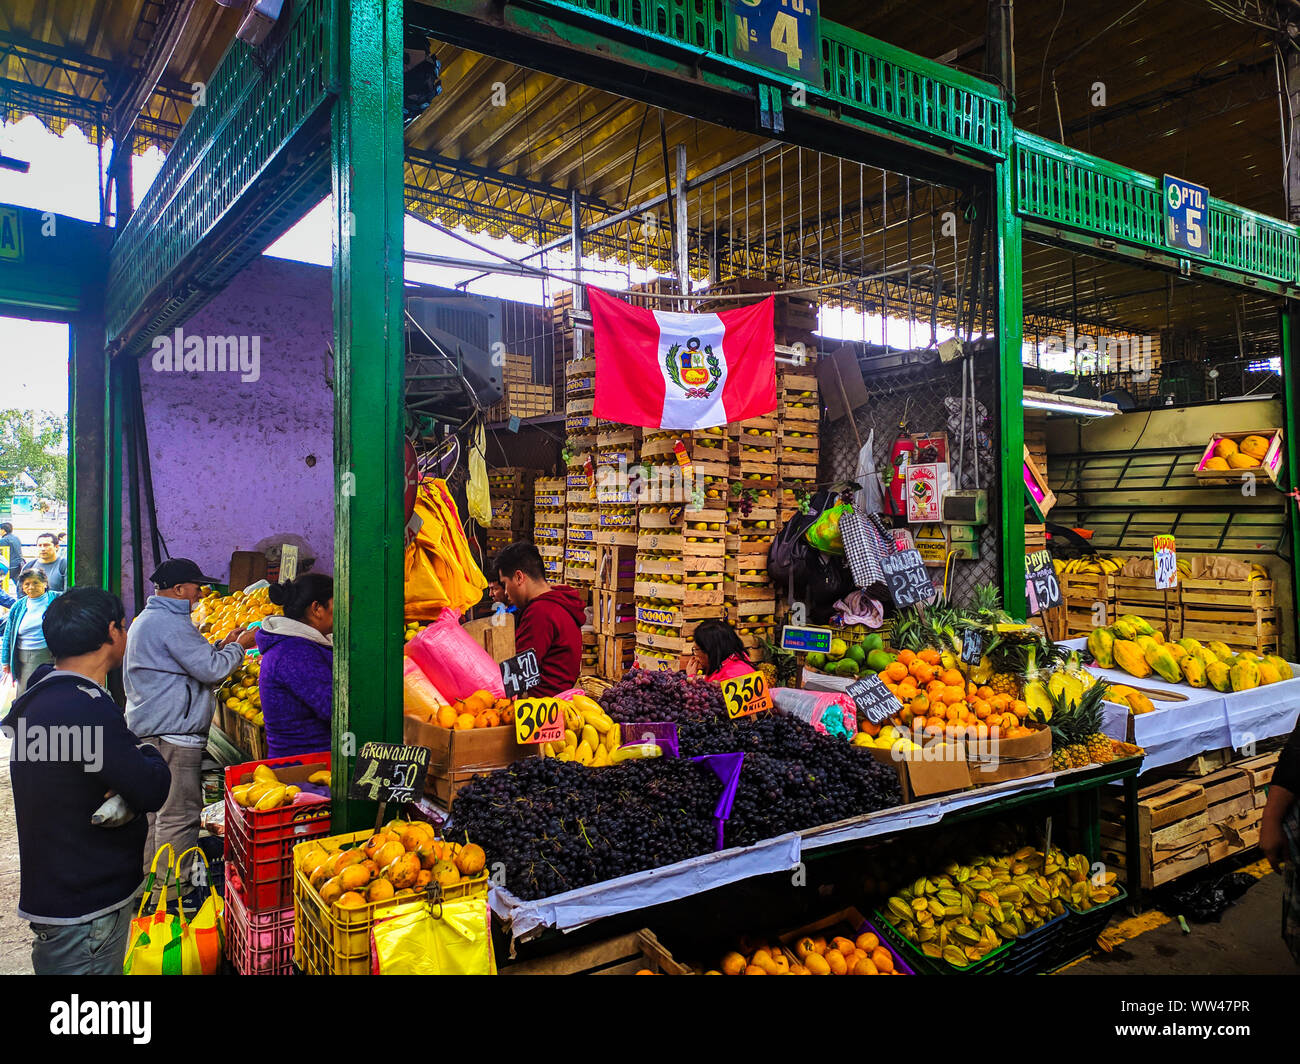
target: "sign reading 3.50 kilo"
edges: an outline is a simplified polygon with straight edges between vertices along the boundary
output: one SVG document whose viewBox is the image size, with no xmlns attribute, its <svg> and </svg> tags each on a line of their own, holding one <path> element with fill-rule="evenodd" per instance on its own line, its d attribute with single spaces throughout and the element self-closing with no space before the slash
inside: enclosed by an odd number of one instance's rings
<svg viewBox="0 0 1300 1064">
<path fill-rule="evenodd" d="M 728 717 L 734 719 L 771 710 L 773 705 L 765 678 L 762 673 L 756 671 L 722 681 L 721 686 Z"/>
</svg>

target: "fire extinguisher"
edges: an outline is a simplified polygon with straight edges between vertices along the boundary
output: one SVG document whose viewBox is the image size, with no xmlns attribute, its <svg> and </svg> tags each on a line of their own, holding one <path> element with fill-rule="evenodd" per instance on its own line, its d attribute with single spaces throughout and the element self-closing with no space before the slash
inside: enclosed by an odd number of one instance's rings
<svg viewBox="0 0 1300 1064">
<path fill-rule="evenodd" d="M 906 513 L 905 484 L 906 472 L 914 450 L 914 444 L 907 432 L 907 423 L 905 419 L 899 421 L 899 432 L 890 452 L 889 467 L 886 473 L 887 479 L 885 501 L 886 511 L 889 516 L 903 517 Z"/>
</svg>

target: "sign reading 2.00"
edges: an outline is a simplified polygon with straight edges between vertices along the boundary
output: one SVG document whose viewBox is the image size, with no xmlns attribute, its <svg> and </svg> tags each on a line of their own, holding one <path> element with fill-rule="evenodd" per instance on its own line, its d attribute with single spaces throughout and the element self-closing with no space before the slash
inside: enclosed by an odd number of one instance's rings
<svg viewBox="0 0 1300 1064">
<path fill-rule="evenodd" d="M 788 75 L 796 75 L 820 85 L 820 32 L 817 0 L 731 0 L 732 52 L 734 58 Z"/>
<path fill-rule="evenodd" d="M 1209 249 L 1207 236 L 1208 206 L 1209 193 L 1207 188 L 1164 174 L 1163 183 L 1164 213 L 1167 243 L 1172 247 L 1195 253 L 1206 253 Z"/>
</svg>

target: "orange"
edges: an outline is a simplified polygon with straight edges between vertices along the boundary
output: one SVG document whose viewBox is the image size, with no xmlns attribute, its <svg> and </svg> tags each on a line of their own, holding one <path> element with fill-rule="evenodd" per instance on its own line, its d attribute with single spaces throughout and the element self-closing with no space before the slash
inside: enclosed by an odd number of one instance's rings
<svg viewBox="0 0 1300 1064">
<path fill-rule="evenodd" d="M 947 686 L 940 697 L 940 699 L 943 703 L 950 706 L 955 704 L 964 700 L 964 694 L 961 688 L 956 686 Z"/>
<path fill-rule="evenodd" d="M 874 975 L 879 974 L 878 968 L 870 958 L 864 957 L 858 960 L 852 972 L 853 975 Z"/>
<path fill-rule="evenodd" d="M 882 946 L 877 946 L 871 953 L 871 959 L 876 969 L 881 973 L 892 973 L 894 970 L 894 964 L 892 954 Z"/>
<path fill-rule="evenodd" d="M 917 659 L 916 653 L 909 649 L 902 649 L 897 656 L 897 660 L 905 665 L 910 667 Z"/>
<path fill-rule="evenodd" d="M 897 683 L 902 680 L 907 676 L 907 666 L 898 661 L 894 661 L 886 668 L 885 673 L 889 679 Z"/>
<path fill-rule="evenodd" d="M 941 674 L 940 678 L 944 681 L 945 685 L 954 686 L 960 686 L 964 689 L 966 681 L 958 669 L 949 669 Z"/>
<path fill-rule="evenodd" d="M 923 662 L 915 661 L 909 667 L 909 674 L 915 679 L 922 682 L 928 681 L 931 677 L 932 670 L 931 667 Z"/>
<path fill-rule="evenodd" d="M 937 665 L 940 661 L 940 655 L 938 651 L 932 648 L 926 648 L 919 652 L 918 657 L 923 661 L 931 665 Z"/>
<path fill-rule="evenodd" d="M 881 725 L 875 724 L 864 718 L 860 725 L 860 730 L 870 736 L 874 737 L 878 735 L 881 729 Z"/>
<path fill-rule="evenodd" d="M 847 973 L 847 963 L 842 953 L 838 950 L 833 948 L 827 950 L 824 958 L 829 968 L 831 974 L 838 975 L 843 975 Z"/>
<path fill-rule="evenodd" d="M 454 726 L 456 730 L 469 730 L 475 727 L 475 717 L 471 714 L 467 712 L 459 715 Z"/>
<path fill-rule="evenodd" d="M 977 692 L 981 698 L 987 700 L 992 698 L 995 693 L 991 688 L 986 685 L 980 687 Z"/>
<path fill-rule="evenodd" d="M 456 724 L 457 714 L 455 710 L 449 705 L 445 705 L 438 708 L 436 715 L 436 722 L 439 726 L 450 729 Z"/>
<path fill-rule="evenodd" d="M 856 948 L 860 949 L 869 954 L 873 953 L 879 946 L 879 940 L 877 936 L 870 932 L 865 932 L 858 936 L 855 944 Z"/>
</svg>

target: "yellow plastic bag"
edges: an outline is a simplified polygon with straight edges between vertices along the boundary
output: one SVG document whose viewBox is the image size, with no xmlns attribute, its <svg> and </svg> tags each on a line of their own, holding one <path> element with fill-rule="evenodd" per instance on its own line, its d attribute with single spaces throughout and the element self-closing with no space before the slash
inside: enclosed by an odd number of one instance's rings
<svg viewBox="0 0 1300 1064">
<path fill-rule="evenodd" d="M 132 922 L 128 948 L 123 969 L 125 975 L 203 975 L 203 963 L 197 943 L 179 903 L 180 892 L 178 887 L 178 915 L 166 912 L 169 881 L 176 866 L 172 845 L 164 843 L 155 855 L 136 917 Z M 158 906 L 153 914 L 145 917 L 144 910 L 152 894 L 158 875 L 158 862 L 164 851 L 169 855 L 160 886 Z"/>
<path fill-rule="evenodd" d="M 192 882 L 197 886 L 208 885 L 209 891 L 208 896 L 189 923 L 189 930 L 195 941 L 203 975 L 217 975 L 224 952 L 226 929 L 224 914 L 224 900 L 217 891 L 211 877 L 206 856 L 200 847 L 194 846 L 177 857 L 176 866 L 178 870 L 183 866 L 184 858 L 190 853 L 196 854 L 198 859 L 191 866 Z M 200 879 L 197 873 L 200 867 L 204 870 Z"/>
<path fill-rule="evenodd" d="M 431 904 L 422 900 L 400 908 L 392 917 L 376 922 L 372 930 L 372 973 L 386 975 L 497 975 L 491 939 L 489 910 L 485 893 Z"/>
<path fill-rule="evenodd" d="M 414 514 L 420 518 L 419 529 L 405 553 L 405 612 L 408 619 L 431 620 L 436 618 L 443 607 L 450 607 L 463 612 L 480 601 L 487 582 L 472 555 L 461 527 L 460 516 L 443 479 L 425 479 L 418 488 Z"/>
<path fill-rule="evenodd" d="M 484 528 L 490 526 L 492 513 L 485 459 L 486 444 L 484 427 L 480 422 L 475 431 L 474 440 L 469 453 L 468 467 L 469 475 L 466 490 L 469 516 Z"/>
</svg>

